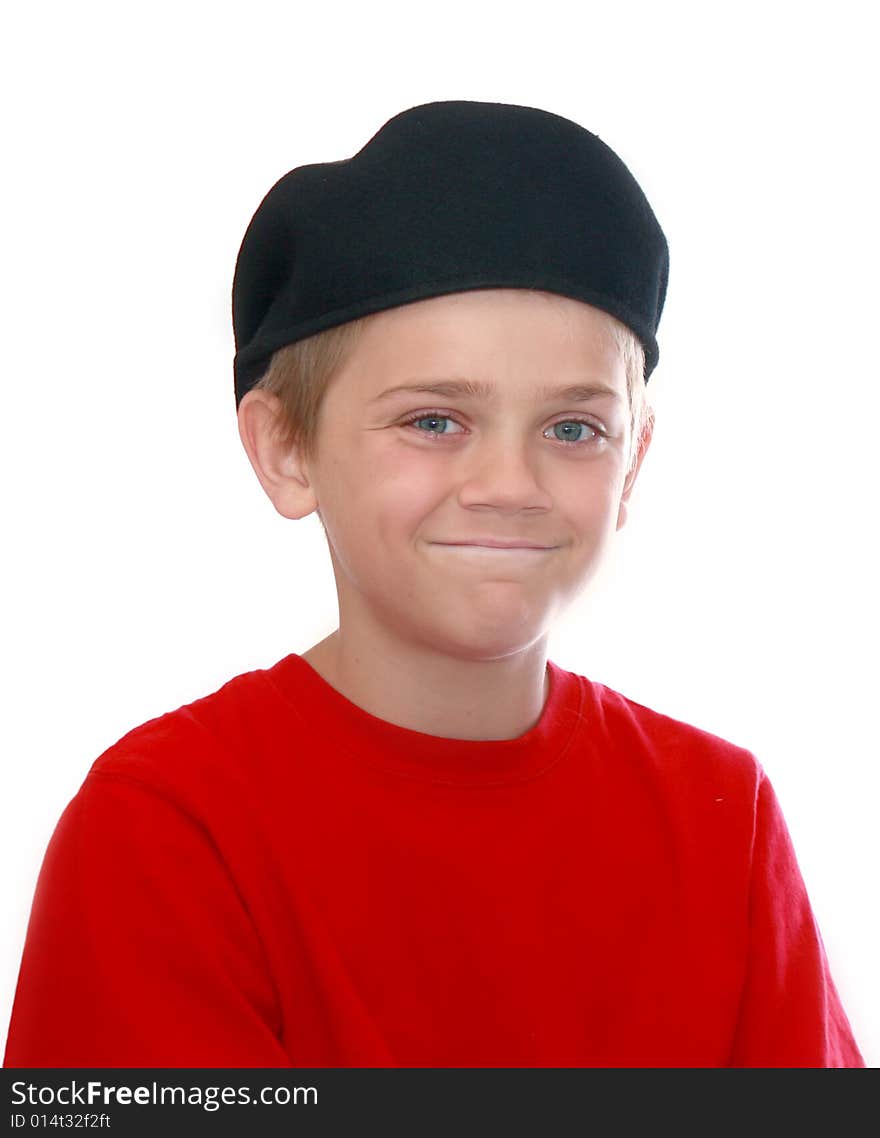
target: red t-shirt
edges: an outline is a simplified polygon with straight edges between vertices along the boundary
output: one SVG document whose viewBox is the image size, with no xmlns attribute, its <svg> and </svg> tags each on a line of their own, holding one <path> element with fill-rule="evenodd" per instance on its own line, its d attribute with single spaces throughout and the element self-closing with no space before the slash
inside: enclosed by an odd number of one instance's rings
<svg viewBox="0 0 880 1138">
<path fill-rule="evenodd" d="M 823 947 L 773 790 L 752 753 L 699 729 L 648 709 L 612 690 L 548 662 L 552 688 L 538 723 L 516 740 L 451 740 L 406 729 L 376 718 L 343 697 L 296 653 L 269 668 L 238 675 L 214 693 L 136 727 L 98 758 L 55 829 L 37 885 L 11 1021 L 4 1065 L 31 1067 L 864 1067 L 828 970 Z"/>
</svg>

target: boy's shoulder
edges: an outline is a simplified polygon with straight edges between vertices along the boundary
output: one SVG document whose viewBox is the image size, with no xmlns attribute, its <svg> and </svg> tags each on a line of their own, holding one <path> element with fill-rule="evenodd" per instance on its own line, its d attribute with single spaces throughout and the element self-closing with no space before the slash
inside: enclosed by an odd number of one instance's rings
<svg viewBox="0 0 880 1138">
<path fill-rule="evenodd" d="M 286 662 L 280 661 L 271 668 L 258 668 L 235 675 L 210 692 L 138 724 L 105 749 L 92 764 L 87 777 L 114 776 L 144 783 L 158 789 L 186 784 L 202 788 L 246 778 L 249 758 L 259 754 L 261 737 L 268 742 L 277 735 L 279 704 L 276 693 L 266 678 Z"/>
<path fill-rule="evenodd" d="M 693 782 L 735 785 L 750 798 L 755 793 L 766 772 L 753 751 L 694 723 L 670 715 L 637 700 L 605 684 L 580 676 L 585 692 L 585 714 L 593 719 L 605 745 L 622 762 L 655 772 L 659 776 L 673 776 L 682 786 Z"/>
</svg>

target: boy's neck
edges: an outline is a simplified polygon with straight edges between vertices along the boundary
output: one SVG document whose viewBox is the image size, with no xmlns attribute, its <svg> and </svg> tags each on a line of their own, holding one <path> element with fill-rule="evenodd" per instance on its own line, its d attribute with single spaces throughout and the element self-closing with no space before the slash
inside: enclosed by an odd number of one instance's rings
<svg viewBox="0 0 880 1138">
<path fill-rule="evenodd" d="M 550 681 L 546 660 L 546 641 L 542 639 L 520 654 L 493 661 L 467 661 L 419 651 L 405 652 L 398 647 L 382 649 L 374 644 L 365 652 L 343 640 L 339 629 L 300 655 L 335 690 L 368 713 L 400 727 L 445 738 L 480 741 L 514 739 L 528 732 L 540 718 L 549 693 Z"/>
</svg>

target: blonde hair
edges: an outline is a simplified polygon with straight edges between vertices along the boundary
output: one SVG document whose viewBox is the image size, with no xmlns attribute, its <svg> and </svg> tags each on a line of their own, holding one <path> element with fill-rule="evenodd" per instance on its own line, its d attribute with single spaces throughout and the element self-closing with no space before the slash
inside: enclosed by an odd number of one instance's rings
<svg viewBox="0 0 880 1138">
<path fill-rule="evenodd" d="M 286 450 L 296 447 L 305 461 L 314 458 L 316 452 L 318 421 L 323 398 L 330 381 L 345 364 L 370 316 L 366 316 L 325 330 L 276 350 L 266 371 L 253 388 L 273 393 L 280 402 L 279 415 L 276 421 L 276 438 Z M 611 316 L 612 330 L 624 363 L 630 412 L 631 441 L 627 469 L 628 474 L 636 463 L 643 435 L 653 422 L 654 410 L 647 402 L 644 378 L 645 355 L 643 346 L 631 329 Z"/>
</svg>

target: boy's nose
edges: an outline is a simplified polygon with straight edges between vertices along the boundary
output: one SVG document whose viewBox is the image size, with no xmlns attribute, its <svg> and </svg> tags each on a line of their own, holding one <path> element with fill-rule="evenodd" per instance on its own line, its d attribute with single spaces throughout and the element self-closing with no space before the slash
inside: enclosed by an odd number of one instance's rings
<svg viewBox="0 0 880 1138">
<path fill-rule="evenodd" d="M 494 440 L 485 440 L 463 458 L 459 499 L 463 506 L 483 505 L 507 509 L 548 509 L 553 505 L 550 496 L 542 484 L 538 457 L 521 442 L 517 443 L 499 433 Z"/>
</svg>

